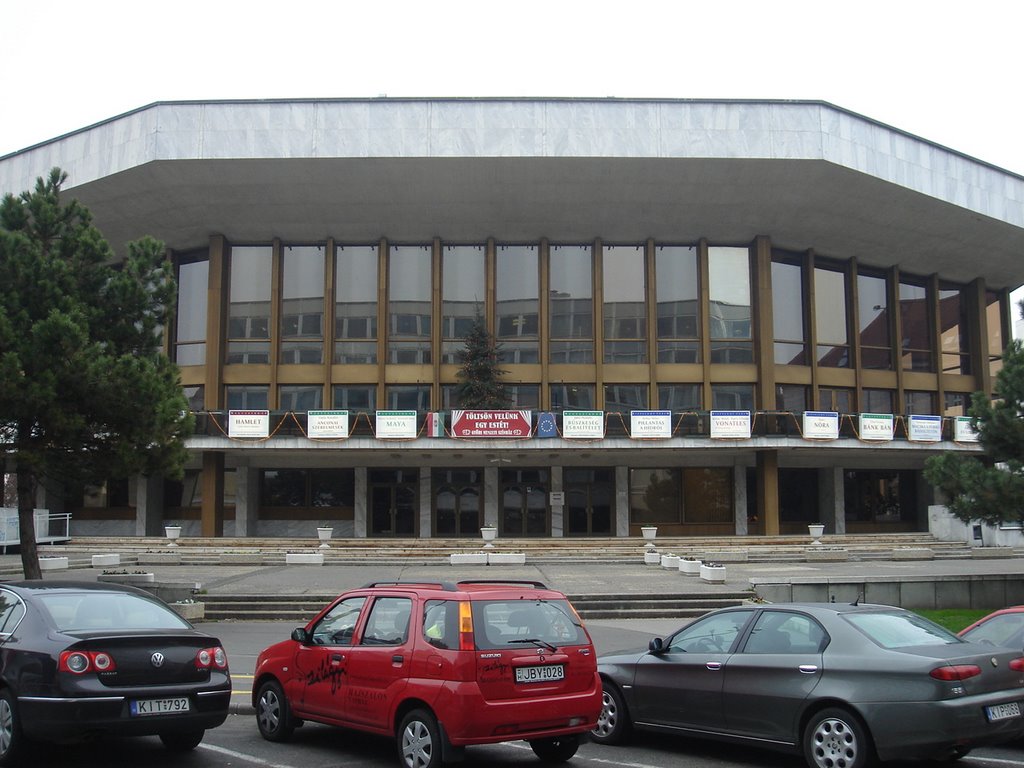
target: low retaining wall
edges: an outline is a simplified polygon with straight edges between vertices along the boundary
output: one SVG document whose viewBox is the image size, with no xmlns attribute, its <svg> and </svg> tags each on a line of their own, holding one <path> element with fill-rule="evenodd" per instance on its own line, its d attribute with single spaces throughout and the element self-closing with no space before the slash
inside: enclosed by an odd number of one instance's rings
<svg viewBox="0 0 1024 768">
<path fill-rule="evenodd" d="M 987 574 L 983 575 L 953 575 L 922 577 L 897 576 L 814 578 L 788 577 L 757 577 L 749 579 L 750 586 L 758 597 L 771 603 L 790 602 L 852 602 L 859 598 L 861 602 L 891 605 L 912 609 L 961 608 L 991 609 L 1011 605 L 1024 604 L 1024 574 Z"/>
</svg>

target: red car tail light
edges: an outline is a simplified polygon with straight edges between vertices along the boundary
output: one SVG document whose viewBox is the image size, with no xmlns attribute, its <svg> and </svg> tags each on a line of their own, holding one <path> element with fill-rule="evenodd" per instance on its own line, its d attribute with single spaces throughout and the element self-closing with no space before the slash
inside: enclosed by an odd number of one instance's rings
<svg viewBox="0 0 1024 768">
<path fill-rule="evenodd" d="M 934 669 L 930 672 L 930 676 L 936 679 L 944 681 L 951 681 L 964 680 L 981 674 L 981 670 L 980 666 L 968 664 L 969 665 L 954 665 L 939 667 Z"/>
<path fill-rule="evenodd" d="M 467 601 L 459 602 L 459 650 L 475 650 L 472 609 L 471 603 Z"/>
<path fill-rule="evenodd" d="M 85 651 L 62 651 L 59 658 L 58 671 L 79 675 L 94 672 L 110 672 L 116 670 L 116 665 L 112 657 L 105 652 Z"/>
<path fill-rule="evenodd" d="M 219 647 L 205 648 L 198 651 L 195 661 L 197 669 L 218 669 L 223 670 L 227 668 L 227 660 L 226 653 L 223 648 Z"/>
<path fill-rule="evenodd" d="M 1009 669 L 1016 671 L 1024 671 L 1024 658 L 1017 658 L 1009 661 Z"/>
</svg>

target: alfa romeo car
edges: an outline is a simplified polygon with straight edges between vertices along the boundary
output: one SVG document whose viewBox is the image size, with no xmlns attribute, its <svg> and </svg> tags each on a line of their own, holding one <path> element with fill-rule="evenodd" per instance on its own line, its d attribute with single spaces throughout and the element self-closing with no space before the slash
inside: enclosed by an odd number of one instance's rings
<svg viewBox="0 0 1024 768">
<path fill-rule="evenodd" d="M 31 759 L 30 741 L 72 742 L 98 736 L 158 736 L 169 750 L 186 751 L 200 744 L 206 730 L 222 725 L 228 713 L 231 691 L 227 657 L 219 639 L 199 631 L 153 595 L 135 587 L 89 582 L 30 580 L 0 585 L 0 765 L 7 766 Z"/>
<path fill-rule="evenodd" d="M 811 768 L 862 768 L 875 760 L 918 759 L 954 760 L 976 747 L 1014 740 L 1024 735 L 1024 661 L 1020 650 L 970 643 L 911 611 L 877 604 L 795 604 L 747 605 L 713 612 L 664 639 L 653 638 L 648 649 L 601 656 L 598 665 L 604 688 L 603 710 L 591 739 L 602 744 L 624 743 L 632 730 L 644 729 L 732 741 L 802 754 Z"/>
<path fill-rule="evenodd" d="M 466 746 L 525 739 L 544 762 L 559 763 L 572 758 L 582 737 L 597 724 L 602 694 L 593 642 L 565 595 L 537 582 L 499 581 L 463 581 L 435 583 L 376 582 L 340 595 L 304 627 L 295 629 L 290 638 L 263 650 L 257 660 L 252 696 L 258 727 L 264 739 L 286 741 L 305 720 L 395 737 L 400 763 L 407 768 L 432 768 L 460 758 Z"/>
</svg>

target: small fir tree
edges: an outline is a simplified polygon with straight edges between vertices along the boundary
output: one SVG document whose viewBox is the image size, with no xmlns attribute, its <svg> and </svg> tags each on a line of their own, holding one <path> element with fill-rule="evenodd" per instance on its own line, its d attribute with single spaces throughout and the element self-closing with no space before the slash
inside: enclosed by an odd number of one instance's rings
<svg viewBox="0 0 1024 768">
<path fill-rule="evenodd" d="M 1024 346 L 1020 340 L 1013 340 L 1006 349 L 1003 358 L 1003 366 L 996 376 L 995 399 L 991 400 L 981 392 L 974 393 L 969 413 L 985 453 L 984 458 L 956 453 L 947 453 L 930 458 L 926 463 L 925 478 L 945 494 L 949 511 L 965 523 L 976 521 L 996 525 L 1000 523 L 1024 521 Z"/>
<path fill-rule="evenodd" d="M 511 407 L 511 399 L 507 388 L 501 379 L 505 372 L 499 366 L 500 346 L 488 331 L 482 317 L 478 314 L 475 318 L 473 325 L 464 340 L 465 347 L 456 354 L 461 367 L 457 375 L 459 382 L 456 388 L 456 395 L 460 409 L 505 409 Z"/>
<path fill-rule="evenodd" d="M 40 578 L 33 514 L 37 487 L 46 482 L 56 489 L 82 484 L 100 485 L 107 478 L 159 472 L 180 477 L 186 456 L 184 440 L 193 428 L 177 368 L 162 351 L 162 339 L 176 291 L 172 268 L 162 244 L 148 237 L 127 246 L 126 256 L 119 261 L 94 225 L 89 211 L 74 200 L 62 201 L 61 187 L 67 175 L 55 168 L 46 179 L 39 178 L 34 190 L 4 197 L 0 206 L 0 435 L 8 464 L 16 475 L 22 562 L 25 578 Z"/>
</svg>

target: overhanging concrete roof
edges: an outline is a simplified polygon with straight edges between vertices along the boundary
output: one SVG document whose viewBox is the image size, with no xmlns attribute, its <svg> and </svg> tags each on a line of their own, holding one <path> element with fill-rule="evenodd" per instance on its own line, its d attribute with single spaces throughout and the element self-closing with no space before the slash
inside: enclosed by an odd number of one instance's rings
<svg viewBox="0 0 1024 768">
<path fill-rule="evenodd" d="M 983 277 L 991 288 L 1017 288 L 1024 280 L 1024 178 L 823 102 L 546 99 L 372 99 L 156 103 L 0 159 L 0 192 L 21 192 L 56 165 L 70 173 L 67 189 L 88 206 L 113 246 L 149 233 L 176 249 L 202 247 L 213 233 L 237 242 L 283 241 L 312 242 L 332 236 L 344 242 L 422 242 L 436 236 L 450 242 L 479 242 L 491 235 L 501 241 L 636 242 L 650 237 L 667 242 L 745 243 L 763 233 L 781 247 L 882 266 L 898 264 L 903 271 L 961 281 Z"/>
</svg>

